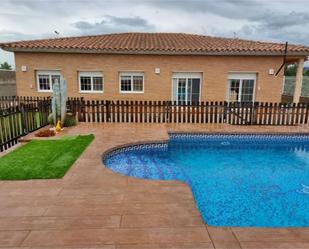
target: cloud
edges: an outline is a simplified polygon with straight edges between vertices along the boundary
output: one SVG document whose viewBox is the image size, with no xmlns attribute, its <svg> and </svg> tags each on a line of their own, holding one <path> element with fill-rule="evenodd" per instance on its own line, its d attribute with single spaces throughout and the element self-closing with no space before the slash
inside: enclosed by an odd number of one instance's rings
<svg viewBox="0 0 309 249">
<path fill-rule="evenodd" d="M 263 4 L 262 1 L 246 0 L 221 0 L 217 1 L 213 0 L 193 0 L 189 1 L 183 0 L 172 1 L 174 0 L 161 1 L 153 0 L 148 2 L 154 6 L 160 8 L 166 8 L 174 10 L 179 10 L 185 12 L 191 13 L 192 14 L 197 13 L 201 13 L 205 14 L 205 13 L 218 15 L 226 18 L 237 19 L 246 19 L 255 14 L 260 9 Z"/>
<path fill-rule="evenodd" d="M 273 29 L 279 29 L 287 27 L 295 26 L 299 25 L 303 26 L 309 23 L 309 14 L 305 12 L 298 12 L 292 11 L 288 13 L 277 12 L 266 10 L 266 11 L 249 19 L 251 21 L 257 22 L 259 23 L 266 28 Z"/>
<path fill-rule="evenodd" d="M 106 15 L 100 21 L 96 22 L 84 21 L 80 21 L 73 23 L 73 26 L 78 29 L 82 33 L 92 34 L 105 33 L 114 32 L 137 31 L 152 31 L 155 29 L 153 25 L 149 24 L 147 20 L 142 18 L 138 16 L 130 17 L 122 17 Z"/>
<path fill-rule="evenodd" d="M 35 39 L 40 37 L 35 35 L 30 34 L 26 34 L 21 32 L 19 32 L 12 30 L 0 30 L 1 43 L 2 42 L 6 42 L 11 41 L 22 40 Z"/>
<path fill-rule="evenodd" d="M 244 25 L 241 29 L 237 31 L 238 34 L 247 38 L 257 37 L 259 39 L 265 39 L 279 41 L 288 41 L 294 43 L 309 44 L 309 29 L 304 29 L 309 23 L 309 14 L 302 12 L 297 12 L 281 13 L 270 11 L 265 11 L 262 15 L 253 17 L 249 23 L 249 24 Z"/>
</svg>

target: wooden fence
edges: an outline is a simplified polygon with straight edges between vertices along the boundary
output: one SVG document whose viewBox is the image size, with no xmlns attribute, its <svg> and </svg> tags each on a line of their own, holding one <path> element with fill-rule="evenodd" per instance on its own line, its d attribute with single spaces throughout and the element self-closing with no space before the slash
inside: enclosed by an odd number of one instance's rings
<svg viewBox="0 0 309 249">
<path fill-rule="evenodd" d="M 50 103 L 49 99 L 43 98 L 25 98 L 21 97 L 17 98 L 11 98 L 7 97 L 5 98 L 0 98 L 0 151 L 4 151 L 17 143 L 19 138 L 39 128 L 48 124 L 48 116 L 50 112 Z"/>
<path fill-rule="evenodd" d="M 303 103 L 296 104 L 259 102 L 246 103 L 234 102 L 201 102 L 193 104 L 180 104 L 170 101 L 129 101 L 87 100 L 76 98 L 70 98 L 68 101 L 68 107 L 77 117 L 80 122 L 106 122 L 117 123 L 121 122 L 130 123 L 223 123 L 237 125 L 289 125 L 308 124 L 309 112 L 309 104 Z"/>
<path fill-rule="evenodd" d="M 249 125 L 292 125 L 309 124 L 309 103 L 301 103 L 297 104 L 257 102 L 248 103 L 230 102 L 202 102 L 191 104 L 181 104 L 170 101 L 120 101 L 98 100 L 85 100 L 82 98 L 69 98 L 67 102 L 67 107 L 69 111 L 75 114 L 80 122 L 97 122 L 120 123 L 199 123 L 203 124 L 210 123 L 216 124 Z M 18 139 L 28 133 L 48 124 L 48 116 L 50 112 L 50 98 L 18 97 L 0 97 L 0 151 L 7 149 L 17 143 Z"/>
</svg>

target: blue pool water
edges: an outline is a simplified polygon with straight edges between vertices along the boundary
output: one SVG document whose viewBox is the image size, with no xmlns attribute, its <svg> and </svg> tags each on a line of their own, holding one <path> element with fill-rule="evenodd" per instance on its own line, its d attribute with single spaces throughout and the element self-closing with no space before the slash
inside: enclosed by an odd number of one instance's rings
<svg viewBox="0 0 309 249">
<path fill-rule="evenodd" d="M 218 135 L 202 134 L 190 135 L 170 134 L 170 140 L 168 144 L 156 144 L 133 146 L 113 151 L 104 158 L 104 164 L 115 172 L 129 176 L 148 179 L 179 180 L 185 182 L 190 185 L 198 208 L 204 221 L 208 224 L 214 226 L 245 226 L 268 227 L 300 227 L 309 226 L 309 136 L 239 135 Z"/>
</svg>

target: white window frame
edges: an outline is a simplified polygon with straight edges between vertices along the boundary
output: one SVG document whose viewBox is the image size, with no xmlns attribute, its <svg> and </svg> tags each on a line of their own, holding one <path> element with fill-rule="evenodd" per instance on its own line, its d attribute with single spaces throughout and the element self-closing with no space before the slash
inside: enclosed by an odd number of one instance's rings
<svg viewBox="0 0 309 249">
<path fill-rule="evenodd" d="M 40 92 L 44 93 L 49 93 L 53 91 L 52 88 L 52 76 L 60 76 L 61 78 L 61 71 L 57 70 L 36 70 L 36 75 L 37 91 Z M 49 80 L 50 90 L 44 90 L 40 89 L 39 76 L 40 75 L 47 75 L 49 76 Z"/>
<path fill-rule="evenodd" d="M 240 81 L 239 90 L 240 94 L 239 94 L 237 102 L 241 102 L 243 80 L 253 80 L 254 82 L 252 97 L 252 102 L 256 101 L 255 100 L 256 89 L 257 81 L 257 73 L 229 73 L 228 76 L 227 85 L 226 100 L 227 102 L 231 102 L 230 99 L 230 80 L 238 80 Z"/>
<path fill-rule="evenodd" d="M 79 71 L 78 73 L 78 77 L 79 93 L 104 93 L 104 77 L 102 72 L 88 71 Z M 81 77 L 90 77 L 91 81 L 91 90 L 82 90 L 81 87 Z M 95 77 L 102 77 L 102 91 L 94 90 L 93 89 L 93 78 Z"/>
<path fill-rule="evenodd" d="M 186 94 L 188 90 L 188 79 L 200 79 L 199 99 L 199 103 L 201 100 L 202 92 L 202 85 L 203 73 L 201 72 L 174 72 L 172 76 L 172 90 L 171 97 L 172 101 L 176 101 L 178 104 L 178 98 L 175 99 L 174 88 L 175 90 L 174 81 L 175 79 L 184 78 L 186 79 Z M 187 97 L 187 93 L 185 102 L 187 103 L 188 102 Z M 178 90 L 178 85 L 177 88 Z"/>
<path fill-rule="evenodd" d="M 130 94 L 130 93 L 139 94 L 143 94 L 145 90 L 145 86 L 144 81 L 145 81 L 144 72 L 120 72 L 119 75 L 119 93 Z M 133 77 L 135 76 L 142 76 L 143 78 L 143 90 L 141 91 L 134 91 L 133 88 Z M 124 76 L 131 77 L 131 91 L 122 91 L 121 88 L 121 77 Z"/>
</svg>

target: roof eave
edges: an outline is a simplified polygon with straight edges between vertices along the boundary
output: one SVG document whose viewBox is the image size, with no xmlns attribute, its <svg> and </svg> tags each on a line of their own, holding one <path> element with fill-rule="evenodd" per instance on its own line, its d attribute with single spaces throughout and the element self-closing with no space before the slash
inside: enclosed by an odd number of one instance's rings
<svg viewBox="0 0 309 249">
<path fill-rule="evenodd" d="M 283 52 L 276 52 L 254 51 L 207 51 L 209 52 L 201 51 L 166 51 L 162 50 L 160 51 L 138 50 L 118 50 L 96 49 L 86 49 L 64 48 L 22 48 L 18 47 L 12 48 L 13 47 L 4 46 L 0 44 L 0 48 L 6 51 L 13 52 L 25 52 L 48 53 L 75 53 L 96 54 L 94 53 L 101 54 L 114 54 L 137 55 L 207 55 L 212 56 L 210 55 L 233 56 L 253 56 L 251 55 L 260 56 L 283 56 Z M 305 57 L 309 56 L 309 51 L 307 52 L 289 52 L 287 56 L 300 56 Z"/>
</svg>

